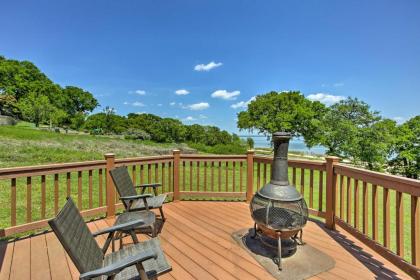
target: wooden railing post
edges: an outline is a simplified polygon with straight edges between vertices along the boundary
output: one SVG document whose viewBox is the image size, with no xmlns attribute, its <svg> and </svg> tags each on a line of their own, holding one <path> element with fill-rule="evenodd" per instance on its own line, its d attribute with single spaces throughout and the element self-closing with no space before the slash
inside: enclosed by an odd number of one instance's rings
<svg viewBox="0 0 420 280">
<path fill-rule="evenodd" d="M 251 200 L 254 193 L 253 190 L 253 185 L 254 165 L 254 157 L 255 151 L 253 150 L 248 150 L 246 154 L 247 156 L 247 182 L 246 197 L 246 201 L 249 203 Z"/>
<path fill-rule="evenodd" d="M 109 153 L 105 154 L 106 164 L 106 193 L 107 213 L 107 217 L 110 217 L 115 216 L 115 197 L 116 197 L 114 184 L 110 174 L 110 171 L 114 168 L 115 164 L 115 154 Z"/>
<path fill-rule="evenodd" d="M 180 199 L 179 181 L 180 165 L 180 155 L 181 151 L 179 150 L 173 150 L 173 200 L 175 201 L 179 201 Z"/>
<path fill-rule="evenodd" d="M 338 157 L 328 156 L 326 159 L 326 219 L 325 223 L 327 228 L 333 230 L 335 229 L 335 220 L 336 188 L 337 176 L 334 172 L 334 164 L 338 163 L 340 159 Z"/>
</svg>

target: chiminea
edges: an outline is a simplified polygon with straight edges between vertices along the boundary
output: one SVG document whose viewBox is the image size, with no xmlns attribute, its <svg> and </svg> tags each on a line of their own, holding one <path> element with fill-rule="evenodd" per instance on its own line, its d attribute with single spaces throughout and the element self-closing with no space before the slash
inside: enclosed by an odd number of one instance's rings
<svg viewBox="0 0 420 280">
<path fill-rule="evenodd" d="M 297 191 L 295 186 L 291 185 L 288 180 L 288 164 L 287 159 L 289 142 L 291 134 L 283 132 L 278 132 L 273 134 L 272 139 L 274 146 L 274 155 L 272 167 L 271 181 L 255 193 L 250 204 L 250 209 L 252 217 L 254 221 L 254 238 L 258 237 L 265 245 L 272 246 L 276 243 L 278 250 L 278 266 L 280 270 L 282 269 L 281 262 L 281 258 L 293 254 L 296 250 L 298 244 L 303 244 L 302 239 L 302 229 L 306 224 L 308 217 L 308 211 L 306 203 L 301 194 Z"/>
</svg>

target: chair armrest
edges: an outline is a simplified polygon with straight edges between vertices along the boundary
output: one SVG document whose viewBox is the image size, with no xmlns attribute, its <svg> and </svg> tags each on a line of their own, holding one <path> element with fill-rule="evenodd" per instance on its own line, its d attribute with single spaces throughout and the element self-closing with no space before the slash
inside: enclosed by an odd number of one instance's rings
<svg viewBox="0 0 420 280">
<path fill-rule="evenodd" d="M 154 251 L 150 251 L 146 252 L 132 256 L 127 257 L 117 262 L 101 268 L 81 274 L 79 279 L 83 280 L 87 279 L 91 279 L 100 276 L 104 275 L 109 276 L 114 275 L 126 268 L 135 264 L 140 263 L 149 259 L 157 259 L 157 255 Z"/>
<path fill-rule="evenodd" d="M 142 193 L 143 194 L 140 194 L 132 196 L 120 197 L 120 200 L 126 205 L 126 209 L 127 211 L 131 211 L 131 208 L 134 200 L 141 199 L 143 200 L 146 210 L 149 210 L 149 208 L 146 197 L 147 198 L 149 197 L 153 197 L 154 196 L 150 194 L 146 194 Z M 130 202 L 128 203 L 124 202 L 126 201 Z"/>
<path fill-rule="evenodd" d="M 144 184 L 135 186 L 135 188 L 145 188 L 150 187 L 155 188 L 160 187 L 163 185 L 160 183 L 152 183 L 148 184 Z"/>
<path fill-rule="evenodd" d="M 117 231 L 131 229 L 139 226 L 140 223 L 144 223 L 145 222 L 141 219 L 137 219 L 139 220 L 132 221 L 125 223 L 117 225 L 103 229 L 91 234 L 95 237 L 99 235 L 100 235 Z"/>
<path fill-rule="evenodd" d="M 131 196 L 120 197 L 120 200 L 134 200 L 143 198 L 152 197 L 152 195 L 150 194 L 140 194 Z"/>
</svg>

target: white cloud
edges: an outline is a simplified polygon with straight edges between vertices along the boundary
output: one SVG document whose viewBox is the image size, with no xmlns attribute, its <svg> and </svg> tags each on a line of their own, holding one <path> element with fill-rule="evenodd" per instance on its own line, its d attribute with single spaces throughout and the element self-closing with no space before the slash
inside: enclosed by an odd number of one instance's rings
<svg viewBox="0 0 420 280">
<path fill-rule="evenodd" d="M 146 105 L 141 102 L 136 101 L 132 103 L 125 101 L 127 102 L 122 103 L 125 105 L 129 105 L 137 107 L 143 107 Z"/>
<path fill-rule="evenodd" d="M 188 90 L 182 89 L 178 89 L 180 90 L 176 90 L 175 93 L 177 95 L 188 95 L 190 92 Z"/>
<path fill-rule="evenodd" d="M 176 104 L 176 102 L 170 102 L 169 105 L 171 106 L 175 106 Z"/>
<path fill-rule="evenodd" d="M 236 109 L 240 108 L 245 109 L 247 108 L 248 104 L 256 99 L 256 97 L 254 96 L 247 101 L 241 101 L 237 103 L 231 105 L 231 108 Z"/>
<path fill-rule="evenodd" d="M 190 116 L 187 117 L 183 120 L 186 121 L 192 121 L 196 120 L 194 117 Z"/>
<path fill-rule="evenodd" d="M 226 100 L 236 100 L 238 95 L 240 95 L 240 91 L 235 91 L 229 92 L 225 90 L 217 90 L 211 94 L 211 97 L 216 98 L 220 98 Z"/>
<path fill-rule="evenodd" d="M 146 91 L 142 90 L 136 90 L 135 93 L 139 95 L 146 95 Z"/>
<path fill-rule="evenodd" d="M 324 93 L 317 93 L 315 94 L 311 94 L 307 96 L 308 99 L 314 101 L 318 101 L 325 104 L 326 105 L 331 105 L 345 99 L 345 97 L 344 96 L 340 96 L 332 95 Z"/>
<path fill-rule="evenodd" d="M 185 107 L 191 110 L 202 110 L 206 109 L 210 107 L 209 103 L 205 102 L 199 102 L 201 103 L 192 104 Z"/>
<path fill-rule="evenodd" d="M 202 114 L 200 114 L 199 117 L 201 119 L 207 119 L 207 116 L 206 116 Z"/>
<path fill-rule="evenodd" d="M 404 123 L 405 119 L 406 118 L 398 116 L 393 118 L 392 119 L 398 123 L 396 124 L 400 124 Z"/>
<path fill-rule="evenodd" d="M 164 105 L 160 103 L 156 105 L 159 107 L 162 107 Z"/>
<path fill-rule="evenodd" d="M 213 61 L 209 62 L 211 63 L 205 64 L 199 64 L 194 67 L 194 70 L 197 71 L 209 71 L 215 68 L 219 67 L 223 65 L 223 63 L 219 62 L 220 63 L 216 63 Z"/>
</svg>

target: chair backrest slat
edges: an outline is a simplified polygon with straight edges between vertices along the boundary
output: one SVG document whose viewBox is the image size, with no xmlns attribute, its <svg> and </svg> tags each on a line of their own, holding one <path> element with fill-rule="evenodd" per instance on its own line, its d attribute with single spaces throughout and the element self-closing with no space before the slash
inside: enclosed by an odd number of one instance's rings
<svg viewBox="0 0 420 280">
<path fill-rule="evenodd" d="M 68 198 L 64 206 L 54 219 L 52 219 L 48 222 L 59 240 L 71 258 L 80 273 L 84 273 L 102 267 L 104 255 L 79 212 L 76 206 L 71 198 Z"/>
<path fill-rule="evenodd" d="M 128 170 L 126 166 L 122 166 L 115 168 L 110 171 L 110 172 L 112 179 L 120 197 L 137 195 L 135 188 L 129 174 Z"/>
</svg>

